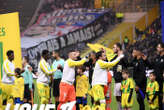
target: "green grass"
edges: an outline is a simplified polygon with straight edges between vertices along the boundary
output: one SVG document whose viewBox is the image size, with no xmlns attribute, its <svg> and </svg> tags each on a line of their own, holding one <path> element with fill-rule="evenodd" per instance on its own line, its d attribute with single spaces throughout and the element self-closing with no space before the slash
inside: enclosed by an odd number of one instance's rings
<svg viewBox="0 0 164 110">
<path fill-rule="evenodd" d="M 111 84 L 112 88 L 111 86 L 112 90 L 112 101 L 110 105 L 112 110 L 117 110 L 117 104 L 116 99 L 113 94 L 114 82 L 114 80 L 112 80 L 112 86 Z M 40 103 L 37 90 L 37 89 L 35 85 L 34 99 L 34 104 L 40 104 Z M 139 106 L 136 99 L 136 93 L 133 94 L 134 101 L 132 110 L 139 110 Z M 145 107 L 146 109 L 144 110 L 149 110 L 148 104 L 146 98 L 145 99 Z M 89 96 L 88 99 L 88 104 L 91 105 L 90 98 Z M 50 97 L 52 98 L 52 102 L 54 103 L 55 101 L 54 97 Z M 36 86 L 36 81 L 34 79 L 34 83 Z M 53 96 L 52 94 L 51 96 Z"/>
</svg>

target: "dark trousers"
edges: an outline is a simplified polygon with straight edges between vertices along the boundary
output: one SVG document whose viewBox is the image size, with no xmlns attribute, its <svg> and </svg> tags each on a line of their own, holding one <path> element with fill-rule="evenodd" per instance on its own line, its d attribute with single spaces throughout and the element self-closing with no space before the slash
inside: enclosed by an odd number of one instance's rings
<svg viewBox="0 0 164 110">
<path fill-rule="evenodd" d="M 157 79 L 157 81 L 159 85 L 159 93 L 158 98 L 159 96 L 158 100 L 159 98 L 159 110 L 164 110 L 163 107 L 163 102 L 162 104 L 163 96 L 163 83 L 162 74 L 160 78 L 159 76 Z"/>
<path fill-rule="evenodd" d="M 139 110 L 145 110 L 145 107 L 144 100 L 142 96 L 139 92 L 136 92 L 138 104 L 139 104 Z"/>
<path fill-rule="evenodd" d="M 80 110 L 80 109 L 79 105 L 82 104 L 83 106 L 87 105 L 87 98 L 81 97 L 76 97 L 76 110 Z"/>
</svg>

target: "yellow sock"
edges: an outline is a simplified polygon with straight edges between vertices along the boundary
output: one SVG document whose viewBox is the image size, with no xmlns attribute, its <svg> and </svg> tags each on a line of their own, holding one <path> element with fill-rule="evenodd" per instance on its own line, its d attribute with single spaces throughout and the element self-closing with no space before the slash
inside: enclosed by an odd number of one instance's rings
<svg viewBox="0 0 164 110">
<path fill-rule="evenodd" d="M 83 105 L 81 104 L 79 104 L 79 106 L 80 110 L 84 109 L 83 108 Z"/>
<path fill-rule="evenodd" d="M 100 106 L 102 110 L 105 110 L 106 106 L 106 104 L 102 103 L 101 102 Z"/>
</svg>

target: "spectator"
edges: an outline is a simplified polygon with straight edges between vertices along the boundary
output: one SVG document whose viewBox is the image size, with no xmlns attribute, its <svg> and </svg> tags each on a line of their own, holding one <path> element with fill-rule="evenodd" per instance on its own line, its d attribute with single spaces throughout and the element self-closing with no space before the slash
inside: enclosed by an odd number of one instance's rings
<svg viewBox="0 0 164 110">
<path fill-rule="evenodd" d="M 45 4 L 44 3 L 40 11 L 39 12 L 40 14 L 45 13 L 49 13 L 55 10 L 54 0 L 47 0 Z"/>
<path fill-rule="evenodd" d="M 129 44 L 129 40 L 127 36 L 125 36 L 124 40 L 124 44 L 125 50 Z"/>
</svg>

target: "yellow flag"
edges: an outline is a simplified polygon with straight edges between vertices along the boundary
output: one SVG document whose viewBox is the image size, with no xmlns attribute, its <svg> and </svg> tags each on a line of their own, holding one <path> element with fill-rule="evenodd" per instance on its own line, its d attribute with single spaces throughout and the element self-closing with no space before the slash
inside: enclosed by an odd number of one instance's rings
<svg viewBox="0 0 164 110">
<path fill-rule="evenodd" d="M 102 45 L 97 43 L 95 44 L 93 44 L 87 43 L 87 46 L 92 50 L 96 52 L 98 52 L 102 49 L 106 51 L 106 53 L 108 61 L 109 61 L 115 57 L 117 55 L 115 54 L 114 54 L 113 50 Z"/>
<path fill-rule="evenodd" d="M 2 69 L 3 61 L 7 58 L 6 53 L 9 50 L 13 50 L 15 55 L 14 64 L 15 62 L 15 67 L 21 67 L 21 51 L 20 38 L 20 34 L 19 23 L 18 14 L 16 11 L 15 13 L 1 14 L 0 17 L 0 77 L 2 77 Z"/>
</svg>

